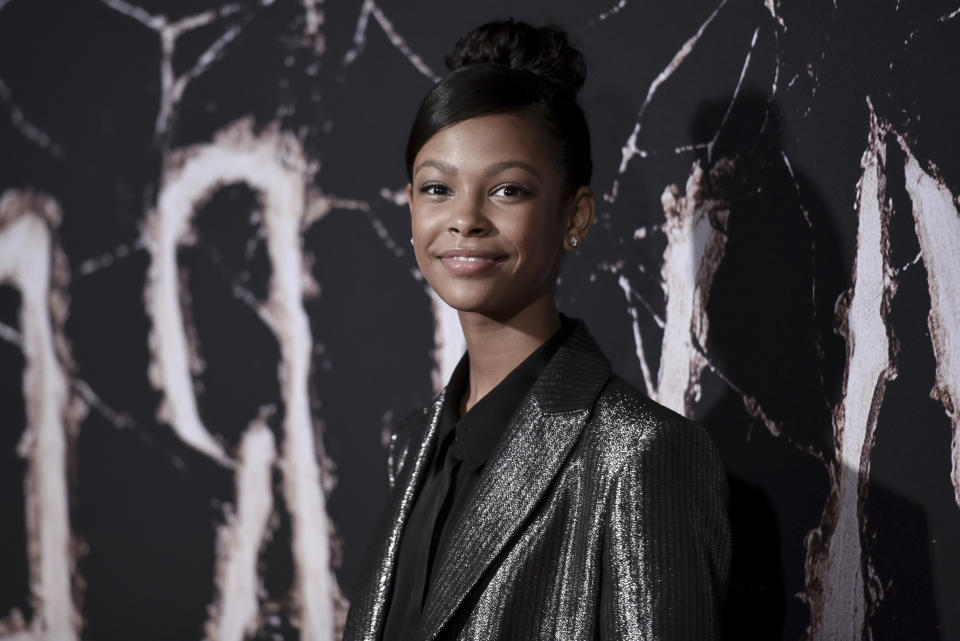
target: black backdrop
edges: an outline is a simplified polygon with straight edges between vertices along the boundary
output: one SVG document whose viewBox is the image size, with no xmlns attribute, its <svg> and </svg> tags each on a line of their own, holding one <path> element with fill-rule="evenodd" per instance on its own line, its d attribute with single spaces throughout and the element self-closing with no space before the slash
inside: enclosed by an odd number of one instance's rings
<svg viewBox="0 0 960 641">
<path fill-rule="evenodd" d="M 401 155 L 410 118 L 456 38 L 480 21 L 507 16 L 565 25 L 587 54 L 591 72 L 582 99 L 592 126 L 598 220 L 583 250 L 565 262 L 558 298 L 565 313 L 584 318 L 620 373 L 653 396 L 705 424 L 728 465 L 736 543 L 727 628 L 731 639 L 960 639 L 960 441 L 960 200 L 959 10 L 955 2 L 723 0 L 716 2 L 403 2 L 84 0 L 0 0 L 0 565 L 0 639 L 334 639 L 366 542 L 386 496 L 384 434 L 404 413 L 429 400 L 460 347 L 447 312 L 431 299 L 410 252 Z"/>
</svg>

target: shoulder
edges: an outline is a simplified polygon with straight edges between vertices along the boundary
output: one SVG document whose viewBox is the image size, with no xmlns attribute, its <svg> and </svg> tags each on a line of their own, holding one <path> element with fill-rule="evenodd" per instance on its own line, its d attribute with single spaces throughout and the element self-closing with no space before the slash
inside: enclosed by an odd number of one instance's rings
<svg viewBox="0 0 960 641">
<path fill-rule="evenodd" d="M 715 631 L 729 571 L 730 543 L 726 479 L 723 466 L 707 432 L 696 423 L 652 400 L 615 375 L 597 400 L 592 427 L 598 452 L 602 452 L 600 479 L 602 486 L 602 522 L 605 527 L 604 551 L 615 578 L 611 581 L 612 599 L 623 604 L 626 619 L 636 614 L 634 593 L 620 589 L 624 582 L 639 587 L 644 595 L 656 638 L 717 638 Z"/>
<path fill-rule="evenodd" d="M 663 464 L 691 466 L 704 465 L 711 468 L 721 468 L 719 457 L 708 433 L 699 424 L 656 402 L 617 375 L 613 375 L 597 399 L 590 422 L 590 430 L 596 445 L 615 467 L 622 467 L 629 462 L 658 461 Z"/>
<path fill-rule="evenodd" d="M 679 436 L 686 434 L 706 434 L 703 430 L 693 421 L 651 399 L 619 376 L 614 373 L 599 396 L 595 405 L 593 421 L 598 428 L 622 439 L 644 442 Z"/>
<path fill-rule="evenodd" d="M 613 501 L 622 500 L 661 522 L 682 523 L 682 528 L 694 527 L 721 552 L 728 544 L 726 506 L 729 494 L 724 466 L 708 432 L 698 424 L 654 401 L 615 375 L 598 399 L 592 426 L 598 463 L 605 472 L 602 477 Z"/>
</svg>

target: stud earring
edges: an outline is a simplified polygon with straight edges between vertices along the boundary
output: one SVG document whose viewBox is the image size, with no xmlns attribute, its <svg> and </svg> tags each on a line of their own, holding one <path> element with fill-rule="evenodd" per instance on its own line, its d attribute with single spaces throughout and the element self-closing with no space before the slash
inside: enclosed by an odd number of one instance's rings
<svg viewBox="0 0 960 641">
<path fill-rule="evenodd" d="M 580 241 L 578 240 L 576 236 L 570 236 L 569 241 L 568 241 L 571 247 L 575 249 L 580 245 Z"/>
</svg>

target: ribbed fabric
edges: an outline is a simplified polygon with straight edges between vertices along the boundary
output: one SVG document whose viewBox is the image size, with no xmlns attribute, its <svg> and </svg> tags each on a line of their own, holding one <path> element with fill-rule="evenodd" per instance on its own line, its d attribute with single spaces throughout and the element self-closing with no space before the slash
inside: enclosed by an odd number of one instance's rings
<svg viewBox="0 0 960 641">
<path fill-rule="evenodd" d="M 433 584 L 432 571 L 438 551 L 446 548 L 458 516 L 479 479 L 482 470 L 510 422 L 512 417 L 556 351 L 577 324 L 564 316 L 562 327 L 528 356 L 464 415 L 460 416 L 460 400 L 466 394 L 469 381 L 469 355 L 465 354 L 454 370 L 447 385 L 438 423 L 436 439 L 442 444 L 429 454 L 428 471 L 415 498 L 403 530 L 394 571 L 392 591 L 382 638 L 386 641 L 403 641 L 418 625 L 427 592 Z M 453 635 L 458 628 L 449 624 L 448 631 Z"/>
<path fill-rule="evenodd" d="M 648 399 L 616 376 L 581 322 L 557 351 L 518 411 L 488 463 L 436 569 L 436 585 L 426 603 L 420 625 L 409 641 L 447 639 L 446 631 L 462 627 L 458 640 L 541 639 L 706 640 L 719 636 L 719 614 L 728 572 L 730 546 L 723 469 L 706 433 L 696 425 Z M 390 592 L 396 542 L 407 514 L 410 487 L 416 487 L 427 446 L 435 436 L 438 402 L 431 409 L 408 422 L 395 443 L 395 487 L 363 579 L 348 616 L 345 640 L 379 640 Z"/>
</svg>

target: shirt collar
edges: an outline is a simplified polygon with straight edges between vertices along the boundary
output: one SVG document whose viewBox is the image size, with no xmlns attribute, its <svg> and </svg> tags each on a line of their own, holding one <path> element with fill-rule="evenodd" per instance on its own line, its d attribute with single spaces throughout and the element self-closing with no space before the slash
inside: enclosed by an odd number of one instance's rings
<svg viewBox="0 0 960 641">
<path fill-rule="evenodd" d="M 471 471 L 479 471 L 487 461 L 514 414 L 553 355 L 576 325 L 576 321 L 561 315 L 561 328 L 549 339 L 513 370 L 496 386 L 460 418 L 459 413 L 460 400 L 467 388 L 469 377 L 469 354 L 464 354 L 450 378 L 441 414 L 438 435 L 438 443 L 442 443 L 451 430 L 455 430 L 455 446 Z"/>
</svg>

